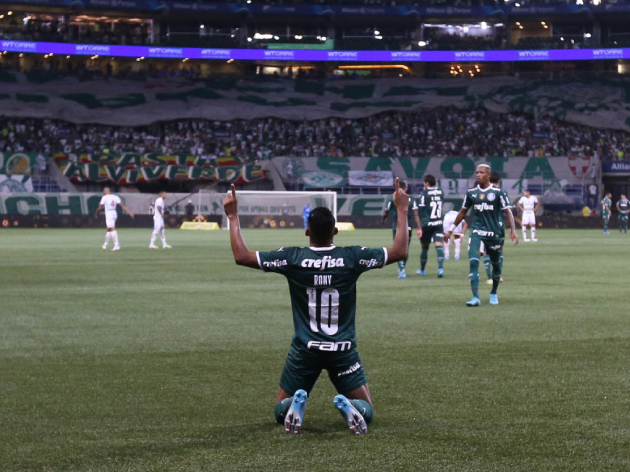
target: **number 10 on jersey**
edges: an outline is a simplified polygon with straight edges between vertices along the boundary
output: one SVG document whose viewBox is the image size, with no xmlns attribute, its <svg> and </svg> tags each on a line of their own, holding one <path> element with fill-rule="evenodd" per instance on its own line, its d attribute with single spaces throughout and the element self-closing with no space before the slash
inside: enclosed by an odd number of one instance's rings
<svg viewBox="0 0 630 472">
<path fill-rule="evenodd" d="M 313 332 L 319 332 L 320 330 L 327 335 L 333 335 L 337 333 L 339 320 L 339 292 L 335 289 L 330 288 L 324 289 L 320 289 L 318 295 L 318 289 L 314 288 L 307 289 L 310 324 L 310 327 Z M 320 319 L 318 324 L 317 316 L 318 306 L 320 313 Z"/>
</svg>

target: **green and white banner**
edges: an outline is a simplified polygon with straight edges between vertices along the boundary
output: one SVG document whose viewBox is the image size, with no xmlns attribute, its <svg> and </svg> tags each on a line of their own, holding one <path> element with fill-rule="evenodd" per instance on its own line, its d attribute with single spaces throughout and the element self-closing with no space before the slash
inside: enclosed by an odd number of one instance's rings
<svg viewBox="0 0 630 472">
<path fill-rule="evenodd" d="M 343 187 L 346 183 L 346 179 L 341 175 L 335 172 L 331 172 L 324 170 L 314 170 L 300 173 L 301 180 L 304 184 L 306 189 L 313 188 L 334 188 Z"/>
<path fill-rule="evenodd" d="M 113 182 L 119 185 L 135 184 L 143 182 L 162 180 L 188 180 L 219 181 L 238 184 L 249 183 L 266 178 L 266 173 L 253 163 L 241 162 L 238 158 L 226 157 L 209 159 L 198 156 L 180 155 L 170 156 L 151 153 L 146 154 L 132 153 L 99 155 L 95 154 L 85 154 L 81 155 L 60 153 L 54 156 L 55 161 L 64 175 L 74 182 Z"/>
<path fill-rule="evenodd" d="M 383 187 L 394 186 L 394 181 L 393 172 L 389 171 L 377 171 L 355 170 L 350 170 L 348 173 L 348 181 L 351 186 L 364 186 Z"/>
<path fill-rule="evenodd" d="M 536 183 L 547 187 L 552 186 L 561 187 L 572 184 L 590 183 L 597 178 L 600 163 L 595 159 L 576 157 L 523 157 L 457 158 L 349 158 L 345 157 L 327 158 L 301 158 L 279 157 L 273 159 L 275 167 L 286 181 L 294 182 L 302 177 L 320 173 L 327 176 L 327 180 L 333 182 L 342 182 L 349 179 L 352 186 L 359 184 L 354 176 L 367 176 L 364 181 L 376 180 L 376 176 L 398 176 L 412 183 L 420 183 L 426 174 L 432 174 L 438 179 L 440 187 L 449 193 L 462 195 L 474 183 L 476 167 L 482 163 L 487 163 L 502 176 L 504 187 L 512 194 L 520 194 L 529 183 Z M 326 184 L 318 186 L 309 183 L 310 187 L 327 188 Z M 359 185 L 368 186 L 368 182 Z"/>
<path fill-rule="evenodd" d="M 0 214 L 41 215 L 93 215 L 97 208 L 102 197 L 102 193 L 0 193 Z M 301 216 L 305 205 L 318 206 L 330 206 L 331 201 L 322 195 L 302 194 L 288 196 L 282 193 L 268 193 L 263 196 L 243 193 L 239 198 L 239 213 L 244 216 Z M 222 216 L 225 193 L 213 193 L 190 194 L 182 193 L 168 193 L 165 201 L 167 213 L 173 215 L 186 215 L 186 206 L 192 204 L 194 214 Z M 159 195 L 143 193 L 118 193 L 124 204 L 136 215 L 151 215 L 151 206 Z"/>
<path fill-rule="evenodd" d="M 534 81 L 508 77 L 477 79 L 453 86 L 441 79 L 388 79 L 356 81 L 301 81 L 277 80 L 255 81 L 221 79 L 193 82 L 183 79 L 150 79 L 146 81 L 61 78 L 51 71 L 25 74 L 7 72 L 0 79 L 0 105 L 3 114 L 10 116 L 64 119 L 76 123 L 95 123 L 129 126 L 149 125 L 158 119 L 162 121 L 191 118 L 205 118 L 213 120 L 251 119 L 273 117 L 297 120 L 313 120 L 331 117 L 354 118 L 366 117 L 382 111 L 415 111 L 450 106 L 462 109 L 483 108 L 499 113 L 520 112 L 542 116 L 548 115 L 566 121 L 598 128 L 630 130 L 630 82 L 618 78 L 547 80 Z"/>
<path fill-rule="evenodd" d="M 0 153 L 0 193 L 30 192 L 34 189 L 31 178 L 32 168 L 38 164 L 38 157 L 45 159 L 36 153 Z"/>
<path fill-rule="evenodd" d="M 43 215 L 93 215 L 96 210 L 103 195 L 99 193 L 0 193 L 0 214 Z M 224 195 L 216 193 L 208 193 L 200 195 L 173 193 L 167 195 L 166 204 L 166 211 L 170 214 L 185 214 L 185 207 L 189 200 L 193 203 L 196 214 L 201 207 L 201 213 L 205 215 L 223 215 L 222 202 Z M 124 203 L 134 214 L 141 215 L 151 214 L 151 208 L 158 195 L 143 193 L 118 193 Z"/>
<path fill-rule="evenodd" d="M 97 193 L 26 193 L 6 194 L 0 193 L 0 215 L 93 215 L 103 194 Z M 288 197 L 281 193 L 276 194 L 268 194 L 263 197 L 251 195 L 242 197 L 239 202 L 239 213 L 244 216 L 301 216 L 304 205 L 308 203 L 312 206 L 327 206 L 328 202 L 324 198 L 306 194 L 302 197 L 294 195 Z M 223 215 L 222 201 L 226 195 L 217 193 L 211 193 L 196 195 L 175 193 L 167 194 L 166 205 L 167 214 L 185 215 L 185 207 L 189 200 L 193 203 L 195 215 L 201 210 L 202 215 Z M 387 199 L 388 195 L 360 196 L 356 195 L 350 196 L 339 195 L 337 201 L 339 216 L 369 216 L 381 214 Z M 150 209 L 157 196 L 152 194 L 120 193 L 119 195 L 125 204 L 135 215 L 150 215 Z M 462 200 L 460 196 L 450 196 L 446 208 L 453 204 L 460 205 Z"/>
</svg>

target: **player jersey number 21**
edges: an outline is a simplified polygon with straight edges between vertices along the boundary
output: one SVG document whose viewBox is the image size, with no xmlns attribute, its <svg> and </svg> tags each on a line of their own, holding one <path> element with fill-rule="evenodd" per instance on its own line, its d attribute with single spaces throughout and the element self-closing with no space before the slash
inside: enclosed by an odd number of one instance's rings
<svg viewBox="0 0 630 472">
<path fill-rule="evenodd" d="M 330 288 L 321 290 L 318 297 L 318 290 L 315 288 L 307 288 L 310 325 L 310 329 L 316 333 L 321 331 L 327 335 L 333 335 L 337 333 L 339 320 L 339 293 L 336 289 Z M 318 326 L 317 314 L 318 304 L 320 309 L 320 321 Z"/>
</svg>

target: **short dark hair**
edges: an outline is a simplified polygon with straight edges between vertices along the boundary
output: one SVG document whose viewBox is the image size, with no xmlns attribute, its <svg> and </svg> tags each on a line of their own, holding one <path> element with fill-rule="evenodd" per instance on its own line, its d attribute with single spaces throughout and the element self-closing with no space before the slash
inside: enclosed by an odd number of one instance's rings
<svg viewBox="0 0 630 472">
<path fill-rule="evenodd" d="M 496 171 L 492 171 L 490 177 L 490 182 L 494 184 L 498 184 L 500 182 L 501 178 L 501 177 L 500 173 Z"/>
<path fill-rule="evenodd" d="M 310 231 L 311 238 L 316 241 L 323 243 L 328 241 L 333 238 L 336 221 L 330 209 L 323 207 L 318 207 L 312 210 L 308 218 L 308 227 Z"/>
<path fill-rule="evenodd" d="M 407 189 L 407 183 L 408 182 L 401 180 L 399 182 L 399 187 L 402 189 Z"/>
<path fill-rule="evenodd" d="M 431 174 L 427 174 L 426 176 L 425 174 L 424 181 L 426 183 L 430 185 L 428 186 L 435 186 L 436 184 L 436 180 L 435 176 Z"/>
</svg>

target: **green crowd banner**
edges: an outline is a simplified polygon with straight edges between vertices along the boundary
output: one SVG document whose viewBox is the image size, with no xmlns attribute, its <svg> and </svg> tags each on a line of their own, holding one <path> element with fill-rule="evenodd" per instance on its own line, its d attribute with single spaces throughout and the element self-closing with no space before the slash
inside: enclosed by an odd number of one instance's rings
<svg viewBox="0 0 630 472">
<path fill-rule="evenodd" d="M 482 108 L 495 113 L 523 113 L 541 117 L 550 116 L 560 120 L 601 129 L 630 130 L 630 110 L 627 81 L 604 76 L 596 79 L 527 80 L 514 77 L 497 77 L 476 79 L 460 86 L 444 86 L 443 80 L 418 78 L 347 80 L 326 81 L 273 79 L 262 81 L 226 77 L 194 83 L 182 78 L 150 78 L 143 82 L 120 79 L 100 80 L 96 88 L 93 81 L 85 81 L 44 72 L 36 74 L 14 73 L 3 82 L 0 97 L 3 115 L 18 117 L 62 119 L 73 123 L 95 123 L 116 126 L 144 126 L 160 121 L 202 118 L 219 121 L 273 117 L 292 120 L 315 120 L 334 117 L 353 119 L 363 118 L 387 111 L 421 112 L 442 107 L 454 107 L 461 110 Z M 479 129 L 475 133 L 483 135 L 486 131 Z"/>
<path fill-rule="evenodd" d="M 31 175 L 35 166 L 39 165 L 39 159 L 45 163 L 45 158 L 37 153 L 22 153 L 0 152 L 0 193 L 29 192 L 33 190 L 33 185 Z"/>
<path fill-rule="evenodd" d="M 6 152 L 4 153 L 0 152 L 0 174 L 5 175 L 12 175 L 16 174 L 21 175 L 30 175 L 34 166 L 38 165 L 38 153 L 18 153 Z"/>
<path fill-rule="evenodd" d="M 596 182 L 600 164 L 597 159 L 585 157 L 494 157 L 478 158 L 460 157 L 456 158 L 406 157 L 387 158 L 383 157 L 362 157 L 304 158 L 278 157 L 273 159 L 275 167 L 287 182 L 303 182 L 308 188 L 329 188 L 343 186 L 348 179 L 354 184 L 354 175 L 369 175 L 373 177 L 380 175 L 391 175 L 400 177 L 412 183 L 421 183 L 426 174 L 432 174 L 440 181 L 440 185 L 452 193 L 464 193 L 466 188 L 474 183 L 476 167 L 484 162 L 500 174 L 505 188 L 512 194 L 521 193 L 528 183 L 533 183 L 547 187 Z M 313 175 L 325 176 L 317 180 L 313 179 Z M 330 181 L 334 185 L 325 185 Z"/>
<path fill-rule="evenodd" d="M 0 215 L 61 215 L 88 216 L 93 215 L 102 197 L 101 193 L 0 193 Z M 223 215 L 222 202 L 224 195 L 217 193 L 205 193 L 198 195 L 178 193 L 168 193 L 166 201 L 166 213 L 173 215 L 185 215 L 185 206 L 190 199 L 193 203 L 195 213 L 217 216 Z M 371 216 L 380 215 L 389 197 L 385 195 L 356 195 L 348 196 L 339 194 L 337 202 L 339 216 Z M 239 205 L 239 213 L 245 216 L 265 216 L 270 214 L 279 216 L 286 213 L 291 216 L 301 216 L 304 203 L 287 205 L 279 202 L 286 201 L 280 194 L 276 199 L 263 201 L 259 204 Z M 142 193 L 118 193 L 124 203 L 135 215 L 148 215 L 157 195 Z M 447 196 L 445 209 L 461 206 L 462 197 L 458 195 Z"/>
<path fill-rule="evenodd" d="M 154 154 L 125 153 L 125 154 L 80 155 L 72 154 L 55 154 L 54 159 L 64 175 L 73 182 L 112 182 L 118 185 L 126 185 L 159 180 L 218 181 L 239 184 L 253 182 L 267 178 L 265 172 L 253 163 L 247 163 L 232 157 L 224 157 L 213 159 L 197 156 L 181 155 L 169 156 Z"/>
</svg>

